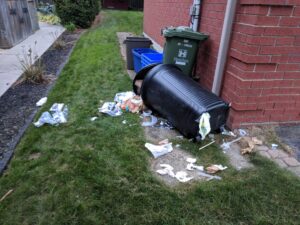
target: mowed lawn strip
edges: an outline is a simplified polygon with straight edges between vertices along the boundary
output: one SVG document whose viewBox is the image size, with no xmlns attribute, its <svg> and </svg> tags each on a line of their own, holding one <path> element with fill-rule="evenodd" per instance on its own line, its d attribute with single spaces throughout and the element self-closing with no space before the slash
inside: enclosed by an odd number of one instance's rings
<svg viewBox="0 0 300 225">
<path fill-rule="evenodd" d="M 98 114 L 97 108 L 101 105 L 100 101 L 111 101 L 117 92 L 131 90 L 131 82 L 126 73 L 124 63 L 121 57 L 116 32 L 126 31 L 141 34 L 143 13 L 138 12 L 116 11 L 103 11 L 104 19 L 99 27 L 91 29 L 82 36 L 50 95 L 47 103 L 40 111 L 38 116 L 56 102 L 62 102 L 69 106 L 69 123 L 56 127 L 44 126 L 40 128 L 30 127 L 16 150 L 16 153 L 7 171 L 0 179 L 0 198 L 11 189 L 15 190 L 0 204 L 0 225 L 29 224 L 77 224 L 134 225 L 151 224 L 155 225 L 202 224 L 299 224 L 300 184 L 299 179 L 277 167 L 272 163 L 256 155 L 250 157 L 256 169 L 237 171 L 231 167 L 220 174 L 224 180 L 180 185 L 173 190 L 157 180 L 149 170 L 149 160 L 151 156 L 144 147 L 145 139 L 142 127 L 138 125 L 130 127 L 121 123 L 125 119 L 131 124 L 139 124 L 140 120 L 138 115 L 128 113 L 116 118 L 102 116 L 93 123 L 89 119 Z M 200 164 L 221 163 L 228 166 L 226 156 L 215 145 L 198 152 L 199 144 L 183 141 L 176 141 L 196 156 Z M 29 160 L 30 155 L 41 153 L 39 159 Z"/>
</svg>

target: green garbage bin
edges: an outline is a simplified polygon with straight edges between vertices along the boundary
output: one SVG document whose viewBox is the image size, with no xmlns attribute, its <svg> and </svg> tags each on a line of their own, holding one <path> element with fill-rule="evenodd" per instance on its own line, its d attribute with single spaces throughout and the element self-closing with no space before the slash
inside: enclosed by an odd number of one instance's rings
<svg viewBox="0 0 300 225">
<path fill-rule="evenodd" d="M 166 40 L 164 48 L 164 55 L 163 64 L 174 64 L 180 68 L 185 75 L 191 76 L 197 52 L 199 45 L 208 38 L 208 35 L 201 33 L 193 31 L 191 28 L 187 27 L 179 26 L 181 27 L 170 27 L 163 30 L 163 35 Z"/>
</svg>

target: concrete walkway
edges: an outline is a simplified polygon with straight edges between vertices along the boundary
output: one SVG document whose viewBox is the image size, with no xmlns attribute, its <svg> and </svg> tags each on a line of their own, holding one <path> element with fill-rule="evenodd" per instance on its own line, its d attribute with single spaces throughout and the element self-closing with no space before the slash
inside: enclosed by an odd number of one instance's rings
<svg viewBox="0 0 300 225">
<path fill-rule="evenodd" d="M 19 58 L 22 58 L 24 49 L 29 50 L 27 49 L 32 48 L 35 54 L 36 54 L 40 57 L 55 41 L 57 37 L 58 37 L 63 33 L 65 29 L 61 26 L 54 25 L 50 25 L 45 23 L 40 23 L 40 29 L 28 38 L 17 45 L 10 49 L 0 49 L 0 97 L 15 83 L 22 74 L 21 64 Z"/>
</svg>

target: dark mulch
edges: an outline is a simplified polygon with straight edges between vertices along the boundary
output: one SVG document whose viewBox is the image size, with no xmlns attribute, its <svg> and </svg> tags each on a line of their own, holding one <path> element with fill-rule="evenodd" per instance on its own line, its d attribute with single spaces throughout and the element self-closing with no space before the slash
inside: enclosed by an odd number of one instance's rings
<svg viewBox="0 0 300 225">
<path fill-rule="evenodd" d="M 30 122 L 32 122 L 33 117 L 37 110 L 36 103 L 40 98 L 45 97 L 54 83 L 53 78 L 52 81 L 42 84 L 32 84 L 24 83 L 16 84 L 9 89 L 4 95 L 0 97 L 0 174 L 7 164 L 12 155 L 14 149 Z M 66 62 L 76 41 L 80 37 L 81 31 L 73 33 L 65 32 L 61 37 L 66 44 L 62 49 L 56 49 L 52 47 L 44 53 L 41 59 L 45 70 L 46 76 L 58 76 L 62 68 Z"/>
</svg>

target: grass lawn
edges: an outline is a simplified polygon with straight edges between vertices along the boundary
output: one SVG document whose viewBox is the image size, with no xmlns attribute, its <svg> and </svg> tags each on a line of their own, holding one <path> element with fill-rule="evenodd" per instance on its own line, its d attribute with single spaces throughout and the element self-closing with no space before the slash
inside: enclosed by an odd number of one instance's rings
<svg viewBox="0 0 300 225">
<path fill-rule="evenodd" d="M 102 116 L 93 123 L 88 119 L 96 115 L 100 100 L 108 101 L 112 100 L 116 92 L 131 90 L 131 82 L 124 69 L 124 63 L 121 58 L 116 35 L 118 31 L 142 32 L 142 12 L 104 11 L 105 19 L 101 26 L 90 30 L 82 36 L 49 97 L 48 103 L 42 108 L 41 112 L 48 109 L 54 102 L 63 102 L 69 105 L 70 116 L 67 124 L 56 127 L 45 126 L 40 128 L 30 127 L 18 147 L 10 167 L 0 180 L 0 198 L 10 189 L 14 189 L 13 193 L 0 203 L 0 225 L 29 224 L 95 224 L 116 225 L 123 224 L 132 225 L 151 224 L 155 225 L 202 224 L 300 224 L 300 181 L 292 175 L 278 168 L 272 163 L 256 155 L 251 157 L 252 163 L 256 165 L 255 169 L 239 172 L 231 168 L 222 173 L 223 180 L 183 185 L 172 189 L 159 182 L 149 170 L 148 162 L 151 155 L 143 148 L 145 140 L 141 126 L 126 127 L 121 123 L 124 119 L 133 123 L 139 123 L 138 115 L 129 114 L 116 118 Z M 228 165 L 226 157 L 215 145 L 198 152 L 199 145 L 182 141 L 183 148 L 193 153 L 205 165 L 212 163 L 222 163 Z M 40 159 L 32 160 L 28 159 L 32 153 L 41 153 Z"/>
</svg>

